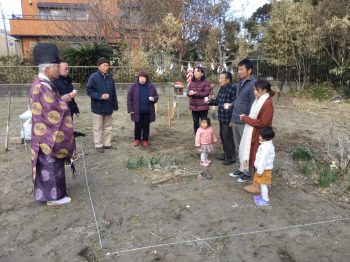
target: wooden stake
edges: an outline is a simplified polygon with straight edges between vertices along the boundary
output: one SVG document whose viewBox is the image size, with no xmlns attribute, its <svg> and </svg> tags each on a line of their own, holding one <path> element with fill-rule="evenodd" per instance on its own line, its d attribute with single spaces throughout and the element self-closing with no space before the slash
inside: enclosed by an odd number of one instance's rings
<svg viewBox="0 0 350 262">
<path fill-rule="evenodd" d="M 8 94 L 9 99 L 8 104 L 8 108 L 7 123 L 6 130 L 5 147 L 5 152 L 9 151 L 8 150 L 9 140 L 9 132 L 10 116 L 11 100 L 11 91 L 9 91 L 9 96 Z"/>
</svg>

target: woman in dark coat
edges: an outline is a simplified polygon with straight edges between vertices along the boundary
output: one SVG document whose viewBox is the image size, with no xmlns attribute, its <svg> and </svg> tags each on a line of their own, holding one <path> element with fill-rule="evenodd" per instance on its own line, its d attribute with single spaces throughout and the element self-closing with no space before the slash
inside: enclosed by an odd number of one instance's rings
<svg viewBox="0 0 350 262">
<path fill-rule="evenodd" d="M 193 121 L 194 125 L 194 133 L 196 134 L 197 130 L 199 127 L 200 120 L 207 117 L 209 108 L 209 104 L 205 101 L 205 97 L 209 96 L 211 92 L 211 87 L 209 82 L 205 78 L 204 69 L 198 66 L 194 68 L 194 74 L 191 82 L 187 90 L 187 94 L 190 99 L 189 108 L 192 112 Z"/>
<path fill-rule="evenodd" d="M 131 115 L 131 120 L 135 122 L 134 140 L 133 144 L 136 146 L 140 145 L 142 135 L 142 145 L 145 147 L 149 146 L 149 141 L 150 123 L 155 121 L 155 104 L 158 100 L 158 95 L 156 89 L 153 84 L 149 80 L 149 75 L 143 71 L 139 73 L 137 80 L 133 83 L 129 89 L 127 99 L 127 103 L 128 111 Z"/>
</svg>

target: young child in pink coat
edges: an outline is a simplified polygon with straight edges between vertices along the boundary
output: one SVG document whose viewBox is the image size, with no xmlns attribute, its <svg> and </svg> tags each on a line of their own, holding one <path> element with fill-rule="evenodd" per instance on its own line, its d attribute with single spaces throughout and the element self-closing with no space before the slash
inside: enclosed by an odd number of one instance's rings
<svg viewBox="0 0 350 262">
<path fill-rule="evenodd" d="M 200 165 L 205 167 L 210 166 L 211 162 L 208 158 L 208 153 L 212 152 L 214 149 L 213 145 L 217 143 L 217 137 L 216 137 L 214 129 L 211 127 L 211 123 L 209 118 L 203 118 L 199 127 L 196 133 L 195 141 L 195 145 L 199 150 L 201 152 L 201 156 Z"/>
</svg>

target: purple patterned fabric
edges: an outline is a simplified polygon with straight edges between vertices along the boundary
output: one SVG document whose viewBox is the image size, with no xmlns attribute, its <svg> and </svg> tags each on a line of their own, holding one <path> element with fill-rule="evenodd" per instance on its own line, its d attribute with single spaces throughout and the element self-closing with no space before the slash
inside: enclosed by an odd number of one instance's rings
<svg viewBox="0 0 350 262">
<path fill-rule="evenodd" d="M 29 92 L 30 98 L 30 103 L 32 114 L 32 133 L 31 148 L 32 174 L 34 185 L 34 191 L 35 199 L 39 201 L 57 200 L 65 196 L 65 179 L 60 178 L 62 171 L 64 176 L 64 160 L 71 157 L 75 150 L 73 131 L 73 124 L 71 115 L 67 105 L 60 97 L 58 93 L 52 88 L 52 84 L 43 79 L 37 77 L 33 83 Z"/>
<path fill-rule="evenodd" d="M 36 177 L 34 183 L 34 196 L 36 200 L 41 202 L 61 199 L 67 195 L 66 188 L 65 173 L 65 169 L 64 164 L 66 160 L 62 159 L 53 158 L 44 154 L 44 153 L 40 151 L 37 162 L 36 169 Z"/>
</svg>

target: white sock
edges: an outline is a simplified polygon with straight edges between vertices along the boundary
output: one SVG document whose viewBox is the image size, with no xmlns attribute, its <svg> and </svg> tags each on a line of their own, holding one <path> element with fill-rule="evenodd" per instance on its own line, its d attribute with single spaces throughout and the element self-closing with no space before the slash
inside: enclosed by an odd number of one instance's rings
<svg viewBox="0 0 350 262">
<path fill-rule="evenodd" d="M 266 184 L 260 184 L 261 190 L 262 199 L 266 201 L 269 201 L 268 192 L 268 188 Z"/>
<path fill-rule="evenodd" d="M 205 161 L 207 157 L 206 158 L 206 154 L 207 153 L 203 152 L 201 154 L 201 162 L 204 162 Z"/>
</svg>

